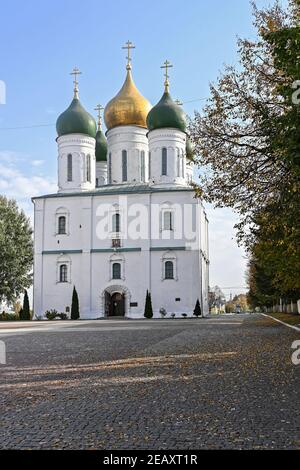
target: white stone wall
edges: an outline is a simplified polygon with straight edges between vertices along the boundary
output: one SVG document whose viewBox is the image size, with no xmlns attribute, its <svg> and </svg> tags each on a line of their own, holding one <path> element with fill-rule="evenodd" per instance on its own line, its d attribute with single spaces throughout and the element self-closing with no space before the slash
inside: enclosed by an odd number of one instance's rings
<svg viewBox="0 0 300 470">
<path fill-rule="evenodd" d="M 75 284 L 79 297 L 81 318 L 98 318 L 104 315 L 104 291 L 124 291 L 126 299 L 126 317 L 143 317 L 145 296 L 147 288 L 151 293 L 154 312 L 155 316 L 160 316 L 159 309 L 163 306 L 169 314 L 174 313 L 179 315 L 183 313 L 192 314 L 197 298 L 202 302 L 204 313 L 208 313 L 207 299 L 208 293 L 208 256 L 207 223 L 201 202 L 195 199 L 193 191 L 169 191 L 137 192 L 126 195 L 110 194 L 101 195 L 101 188 L 92 195 L 79 194 L 74 196 L 36 198 L 34 202 L 35 206 L 35 253 L 34 276 L 34 310 L 36 316 L 42 316 L 46 310 L 54 308 L 60 311 L 65 311 L 66 307 L 71 305 L 72 290 Z M 125 227 L 126 214 L 134 215 L 137 209 L 142 208 L 147 214 L 143 229 L 147 224 L 152 236 L 141 239 L 132 239 L 121 233 L 121 251 L 117 252 L 112 249 L 112 239 L 116 236 L 109 227 L 107 239 L 98 239 L 97 229 L 102 222 L 101 213 L 106 204 L 110 209 L 108 220 L 116 209 L 121 215 L 121 230 L 130 232 L 132 226 Z M 186 206 L 196 213 L 197 218 L 194 222 L 197 229 L 196 241 L 190 242 L 188 234 L 184 233 L 180 236 L 181 216 Z M 160 220 L 160 211 L 167 207 L 175 212 L 175 226 L 172 234 L 164 232 Z M 163 263 L 167 258 L 175 262 L 175 278 L 171 280 L 163 279 Z M 57 216 L 62 213 L 67 215 L 67 234 L 62 236 L 57 233 Z M 58 283 L 58 263 L 66 263 L 69 268 L 68 283 Z M 122 263 L 122 279 L 114 281 L 111 277 L 111 263 L 115 260 Z M 130 302 L 137 302 L 137 307 L 130 306 Z"/>
<path fill-rule="evenodd" d="M 58 184 L 59 192 L 71 192 L 85 190 L 91 190 L 95 188 L 96 169 L 95 150 L 95 139 L 91 137 L 81 134 L 71 134 L 57 138 L 58 150 Z M 67 158 L 70 153 L 72 156 L 72 181 L 68 181 L 67 172 Z M 91 163 L 91 174 L 90 183 L 87 179 L 87 156 L 90 155 Z"/>
<path fill-rule="evenodd" d="M 151 154 L 150 173 L 150 182 L 156 184 L 171 184 L 186 185 L 187 180 L 186 169 L 186 134 L 180 130 L 167 128 L 165 129 L 159 129 L 150 131 L 148 135 L 149 145 L 149 150 Z M 167 148 L 167 175 L 162 175 L 162 149 Z M 177 158 L 178 152 L 179 150 L 180 160 L 179 167 L 180 171 L 178 173 L 178 162 Z M 182 173 L 182 164 L 184 169 Z"/>
<path fill-rule="evenodd" d="M 98 187 L 107 184 L 107 162 L 105 161 L 99 161 L 101 162 L 96 162 L 96 182 L 98 183 Z"/>
<path fill-rule="evenodd" d="M 148 157 L 149 149 L 147 135 L 147 129 L 136 126 L 119 126 L 112 129 L 107 132 L 107 138 L 108 150 L 107 154 L 108 162 L 108 173 L 111 167 L 111 184 L 118 184 L 123 183 L 122 178 L 122 151 L 127 150 L 127 183 L 137 183 L 141 182 L 141 152 L 145 151 L 145 181 L 148 181 Z M 111 158 L 111 165 L 109 165 L 109 158 Z"/>
</svg>

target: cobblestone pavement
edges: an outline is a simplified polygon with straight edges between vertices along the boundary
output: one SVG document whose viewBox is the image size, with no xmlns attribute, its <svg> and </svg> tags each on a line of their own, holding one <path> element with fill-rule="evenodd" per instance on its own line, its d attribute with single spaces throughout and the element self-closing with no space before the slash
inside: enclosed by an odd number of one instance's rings
<svg viewBox="0 0 300 470">
<path fill-rule="evenodd" d="M 0 330 L 0 339 L 5 341 L 7 350 L 7 365 L 0 365 L 0 392 L 1 412 L 0 448 L 5 449 L 47 449 L 51 448 L 64 449 L 204 449 L 235 448 L 300 449 L 300 367 L 291 364 L 292 342 L 300 338 L 300 333 L 261 315 L 239 315 L 230 317 L 188 320 L 94 321 L 45 324 L 31 328 Z"/>
</svg>

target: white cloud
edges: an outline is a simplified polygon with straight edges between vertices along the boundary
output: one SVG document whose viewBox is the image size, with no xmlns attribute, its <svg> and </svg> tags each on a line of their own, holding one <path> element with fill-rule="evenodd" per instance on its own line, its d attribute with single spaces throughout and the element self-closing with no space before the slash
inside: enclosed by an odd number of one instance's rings
<svg viewBox="0 0 300 470">
<path fill-rule="evenodd" d="M 44 164 L 46 162 L 43 160 L 32 160 L 31 163 L 31 165 L 37 167 L 35 166 L 40 166 Z"/>
<path fill-rule="evenodd" d="M 57 191 L 57 186 L 54 180 L 48 177 L 33 174 L 33 175 L 24 174 L 17 166 L 17 163 L 23 160 L 28 160 L 24 156 L 12 152 L 8 152 L 0 152 L 0 193 L 10 198 L 16 199 L 19 207 L 23 209 L 28 216 L 33 220 L 33 205 L 31 201 L 31 197 L 52 193 Z M 34 164 L 33 169 L 36 168 Z"/>
</svg>

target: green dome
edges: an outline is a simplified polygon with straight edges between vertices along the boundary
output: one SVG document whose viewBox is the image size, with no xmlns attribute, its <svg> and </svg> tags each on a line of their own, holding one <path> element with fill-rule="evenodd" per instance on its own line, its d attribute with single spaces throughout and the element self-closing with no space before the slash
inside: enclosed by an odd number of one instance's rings
<svg viewBox="0 0 300 470">
<path fill-rule="evenodd" d="M 96 149 L 95 153 L 96 157 L 96 161 L 98 162 L 107 160 L 107 142 L 105 136 L 101 130 L 98 130 L 96 134 Z"/>
<path fill-rule="evenodd" d="M 155 129 L 166 128 L 173 128 L 181 130 L 182 132 L 186 132 L 186 126 L 187 126 L 185 114 L 181 106 L 180 106 L 173 101 L 168 91 L 165 91 L 160 101 L 152 108 L 147 117 L 147 126 L 150 131 Z"/>
<path fill-rule="evenodd" d="M 75 96 L 67 110 L 62 113 L 58 118 L 56 124 L 56 128 L 58 137 L 65 135 L 72 134 L 84 134 L 89 136 L 95 138 L 96 134 L 96 124 L 95 120 L 83 107 L 77 97 Z"/>
<path fill-rule="evenodd" d="M 188 160 L 193 161 L 194 155 L 194 146 L 189 137 L 187 137 L 186 140 L 186 156 Z"/>
</svg>

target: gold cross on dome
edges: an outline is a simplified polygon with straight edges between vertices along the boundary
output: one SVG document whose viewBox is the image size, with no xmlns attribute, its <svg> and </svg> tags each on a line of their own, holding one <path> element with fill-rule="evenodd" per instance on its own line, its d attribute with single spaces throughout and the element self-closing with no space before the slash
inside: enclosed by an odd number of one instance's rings
<svg viewBox="0 0 300 470">
<path fill-rule="evenodd" d="M 94 108 L 95 112 L 96 110 L 98 114 L 98 129 L 102 128 L 101 127 L 101 119 L 102 121 L 101 111 L 105 109 L 104 108 L 101 104 L 99 104 Z"/>
<path fill-rule="evenodd" d="M 76 67 L 75 66 L 70 74 L 70 75 L 74 75 L 74 82 L 73 80 L 74 86 L 74 97 L 77 98 L 78 98 L 78 83 L 77 76 L 83 73 Z"/>
<path fill-rule="evenodd" d="M 125 46 L 122 46 L 122 49 L 127 49 L 127 57 L 126 55 L 127 63 L 126 68 L 127 70 L 131 70 L 131 59 L 132 61 L 131 54 L 130 50 L 135 48 L 135 47 L 132 42 L 128 40 L 125 44 Z"/>
<path fill-rule="evenodd" d="M 173 66 L 167 59 L 162 66 L 159 68 L 165 69 L 164 75 L 165 77 L 165 81 L 164 83 L 165 87 L 165 91 L 168 91 L 169 87 L 169 78 L 168 69 L 173 67 Z"/>
</svg>

